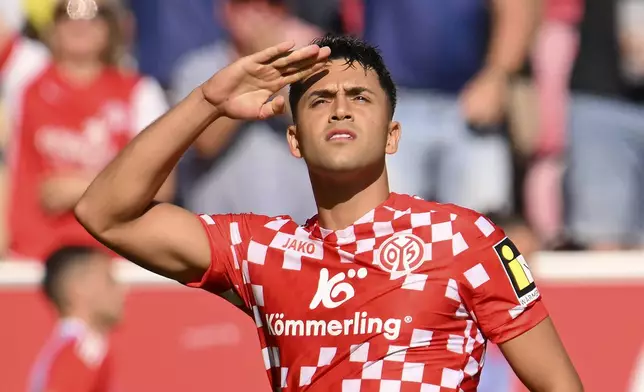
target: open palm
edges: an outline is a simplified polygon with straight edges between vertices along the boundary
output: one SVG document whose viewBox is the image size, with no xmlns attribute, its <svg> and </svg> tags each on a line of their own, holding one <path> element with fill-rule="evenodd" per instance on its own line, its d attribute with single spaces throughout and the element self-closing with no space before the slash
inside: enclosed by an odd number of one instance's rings
<svg viewBox="0 0 644 392">
<path fill-rule="evenodd" d="M 295 43 L 285 42 L 240 59 L 217 73 L 202 86 L 203 92 L 206 99 L 217 108 L 219 114 L 230 118 L 247 120 L 264 119 L 283 112 L 285 107 L 285 101 L 282 96 L 278 96 L 269 102 L 270 97 L 289 84 L 299 81 L 322 69 L 330 53 L 330 49 L 326 47 L 321 48 L 316 45 L 311 45 L 291 52 Z"/>
</svg>

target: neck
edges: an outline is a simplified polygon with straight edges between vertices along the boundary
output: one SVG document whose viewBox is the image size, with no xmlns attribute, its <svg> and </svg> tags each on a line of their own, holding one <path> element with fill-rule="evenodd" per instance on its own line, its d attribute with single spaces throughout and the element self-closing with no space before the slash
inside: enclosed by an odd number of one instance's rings
<svg viewBox="0 0 644 392">
<path fill-rule="evenodd" d="M 100 73 L 103 70 L 104 66 L 100 61 L 92 60 L 80 60 L 66 59 L 57 61 L 56 64 L 58 71 L 68 80 L 72 83 L 80 85 L 87 84 L 93 81 Z"/>
<path fill-rule="evenodd" d="M 371 210 L 386 201 L 390 194 L 386 169 L 383 161 L 375 170 L 371 170 L 369 174 L 362 173 L 344 178 L 310 174 L 313 191 L 318 208 L 318 217 L 320 226 L 326 229 L 333 230 L 343 229 L 351 225 L 357 220 Z"/>
</svg>

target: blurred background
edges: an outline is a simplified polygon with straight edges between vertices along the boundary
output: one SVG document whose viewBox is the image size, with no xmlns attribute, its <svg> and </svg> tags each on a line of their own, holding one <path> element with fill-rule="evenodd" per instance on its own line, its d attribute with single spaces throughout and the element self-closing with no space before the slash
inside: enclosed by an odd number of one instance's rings
<svg viewBox="0 0 644 392">
<path fill-rule="evenodd" d="M 400 90 L 396 117 L 404 129 L 400 149 L 388 162 L 392 190 L 469 207 L 485 213 L 506 231 L 530 261 L 547 305 L 588 391 L 644 391 L 644 85 L 644 0 L 116 0 L 63 2 L 54 0 L 0 0 L 0 257 L 0 392 L 24 391 L 31 366 L 56 320 L 39 289 L 43 260 L 56 249 L 71 244 L 97 245 L 76 222 L 70 211 L 93 177 L 134 135 L 214 73 L 237 58 L 290 38 L 301 46 L 326 32 L 357 35 L 378 46 Z M 118 277 L 129 286 L 123 320 L 113 336 L 119 391 L 263 390 L 264 373 L 253 322 L 225 301 L 159 278 L 121 260 L 116 265 Z M 289 116 L 259 122 L 220 121 L 219 129 L 203 134 L 184 157 L 160 197 L 201 213 L 252 212 L 269 215 L 288 214 L 301 223 L 316 212 L 305 166 L 289 155 L 284 138 Z M 480 391 L 510 392 L 522 390 L 495 347 L 490 346 Z"/>
</svg>

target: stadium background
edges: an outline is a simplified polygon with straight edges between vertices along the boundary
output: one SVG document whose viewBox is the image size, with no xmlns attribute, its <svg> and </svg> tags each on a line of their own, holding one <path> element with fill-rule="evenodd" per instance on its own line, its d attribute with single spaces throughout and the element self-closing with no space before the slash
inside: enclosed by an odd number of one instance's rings
<svg viewBox="0 0 644 392">
<path fill-rule="evenodd" d="M 556 158 L 539 160 L 532 166 L 534 175 L 525 179 L 539 199 L 530 203 L 530 195 L 526 195 L 523 210 L 511 221 L 530 222 L 532 244 L 538 243 L 530 257 L 530 262 L 548 307 L 588 391 L 644 392 L 644 313 L 640 302 L 644 299 L 644 254 L 640 251 L 589 251 L 556 242 L 558 212 L 561 207 L 556 192 L 549 194 L 543 188 L 550 189 L 561 168 Z M 218 390 L 266 390 L 263 368 L 252 321 L 219 298 L 186 288 L 153 275 L 124 261 L 118 261 L 119 276 L 129 287 L 124 322 L 114 335 L 119 383 L 123 391 L 197 391 Z M 172 66 L 181 55 L 225 37 L 225 29 L 213 21 L 211 12 L 204 17 L 204 9 L 212 10 L 212 0 L 132 0 L 129 5 L 132 23 L 137 25 L 126 63 L 156 78 L 166 87 L 172 102 L 171 80 Z M 0 391 L 23 391 L 29 369 L 52 326 L 54 318 L 37 287 L 42 273 L 40 262 L 5 258 L 0 266 Z M 549 89 L 539 85 L 539 79 L 528 69 L 524 78 L 514 86 L 513 93 L 516 100 L 515 127 L 525 127 L 523 148 L 534 152 L 541 148 L 543 128 L 563 126 L 557 110 L 547 104 Z M 1 0 L 0 12 L 4 22 L 34 37 L 47 22 L 51 2 L 43 0 Z M 495 367 L 494 392 L 521 391 L 518 381 L 501 365 L 488 362 L 488 367 Z M 543 47 L 535 46 L 534 51 L 544 57 L 566 56 L 561 51 L 567 36 L 563 35 Z M 292 12 L 304 18 L 315 19 L 309 2 L 287 1 Z M 560 3 L 565 15 L 574 15 L 576 1 L 553 1 L 553 9 Z M 336 1 L 339 12 L 350 13 L 357 1 Z M 546 11 L 542 29 L 557 29 L 565 18 L 556 19 L 555 28 Z M 359 22 L 345 15 L 343 22 L 347 30 Z M 498 359 L 498 354 L 492 346 L 489 357 Z"/>
</svg>

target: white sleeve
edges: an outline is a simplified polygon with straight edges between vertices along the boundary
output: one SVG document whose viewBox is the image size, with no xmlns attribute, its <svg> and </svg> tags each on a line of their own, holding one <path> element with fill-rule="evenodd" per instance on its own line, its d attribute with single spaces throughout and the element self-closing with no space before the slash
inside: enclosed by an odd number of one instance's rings
<svg viewBox="0 0 644 392">
<path fill-rule="evenodd" d="M 2 97 L 8 100 L 13 100 L 20 92 L 27 85 L 39 74 L 44 70 L 49 63 L 50 59 L 50 54 L 48 49 L 43 45 L 39 43 L 28 39 L 18 38 L 15 42 L 11 43 L 12 47 L 8 57 L 4 63 L 0 67 L 0 79 L 2 86 Z"/>
<path fill-rule="evenodd" d="M 133 109 L 132 124 L 133 136 L 137 134 L 162 115 L 168 110 L 168 103 L 164 92 L 160 85 L 154 78 L 144 77 L 136 84 L 133 94 Z"/>
<path fill-rule="evenodd" d="M 43 45 L 37 42 L 22 38 L 17 38 L 10 42 L 8 57 L 4 58 L 4 61 L 0 60 L 0 100 L 3 102 L 4 118 L 0 120 L 0 128 L 6 133 L 2 135 L 2 140 L 9 140 L 14 137 L 22 111 L 22 97 L 27 87 L 43 72 L 50 62 L 50 54 L 48 49 Z"/>
</svg>

